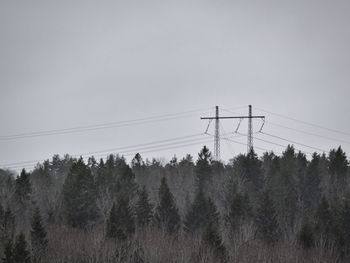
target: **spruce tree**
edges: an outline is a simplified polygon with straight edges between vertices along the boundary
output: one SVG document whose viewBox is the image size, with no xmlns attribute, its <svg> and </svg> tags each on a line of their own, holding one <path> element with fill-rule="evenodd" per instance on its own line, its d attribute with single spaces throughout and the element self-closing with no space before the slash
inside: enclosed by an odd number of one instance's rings
<svg viewBox="0 0 350 263">
<path fill-rule="evenodd" d="M 219 223 L 219 215 L 215 205 L 211 199 L 206 197 L 202 190 L 198 189 L 193 203 L 190 208 L 185 217 L 184 223 L 184 227 L 185 231 L 193 234 L 198 231 L 203 230 L 210 224 L 217 226 Z"/>
<path fill-rule="evenodd" d="M 127 198 L 122 198 L 118 200 L 117 204 L 114 203 L 111 209 L 109 217 L 107 221 L 106 237 L 116 239 L 120 241 L 125 240 L 133 234 L 135 230 L 134 221 L 133 215 L 129 205 L 129 202 Z"/>
<path fill-rule="evenodd" d="M 24 168 L 16 179 L 15 184 L 15 195 L 16 199 L 21 205 L 25 205 L 26 201 L 30 200 L 30 196 L 32 189 L 29 177 L 29 172 L 28 174 Z"/>
<path fill-rule="evenodd" d="M 227 216 L 226 217 L 226 221 L 230 227 L 232 231 L 236 231 L 241 224 L 242 223 L 246 220 L 248 219 L 250 212 L 249 201 L 249 197 L 250 196 L 246 195 L 245 196 L 238 192 L 234 194 L 233 198 L 229 207 L 229 212 Z"/>
<path fill-rule="evenodd" d="M 7 206 L 7 208 L 4 213 L 3 216 L 3 218 L 0 226 L 2 230 L 1 232 L 1 236 L 0 236 L 2 240 L 6 240 L 13 239 L 15 228 L 15 217 L 12 212 L 9 206 Z"/>
<path fill-rule="evenodd" d="M 65 218 L 67 223 L 73 227 L 83 228 L 95 220 L 97 216 L 96 197 L 96 191 L 93 178 L 90 170 L 84 163 L 83 159 L 81 157 L 79 160 L 73 163 L 70 170 L 64 183 L 62 192 L 63 194 L 63 207 Z"/>
<path fill-rule="evenodd" d="M 337 180 L 339 184 L 345 183 L 348 167 L 349 162 L 348 164 L 347 158 L 345 153 L 340 146 L 339 146 L 337 150 L 333 149 L 329 154 L 329 170 L 332 176 L 333 180 Z"/>
<path fill-rule="evenodd" d="M 14 245 L 13 251 L 13 255 L 14 263 L 29 263 L 31 262 L 30 258 L 30 254 L 28 250 L 27 249 L 27 243 L 25 237 L 26 236 L 22 233 L 21 233 L 16 237 L 16 241 Z"/>
<path fill-rule="evenodd" d="M 281 157 L 275 157 L 272 162 L 271 167 L 271 173 L 267 181 L 268 183 L 268 189 L 276 211 L 277 219 L 280 228 L 283 233 L 291 234 L 294 229 L 297 217 L 299 196 L 298 195 L 298 185 L 296 176 L 297 174 L 297 157 L 293 146 L 288 146 Z"/>
<path fill-rule="evenodd" d="M 165 228 L 166 231 L 171 234 L 177 232 L 180 227 L 180 218 L 178 210 L 173 196 L 169 188 L 165 176 L 161 180 L 161 184 L 158 193 L 159 202 L 156 208 L 154 218 L 156 225 L 160 228 Z"/>
<path fill-rule="evenodd" d="M 7 240 L 5 244 L 4 251 L 4 255 L 2 259 L 2 262 L 5 263 L 14 263 L 13 251 L 13 247 L 12 240 Z"/>
<path fill-rule="evenodd" d="M 137 188 L 137 185 L 135 181 L 135 175 L 130 167 L 126 162 L 124 157 L 121 157 L 117 156 L 115 161 L 115 165 L 116 181 L 112 183 L 112 191 L 116 193 L 116 197 L 119 198 L 128 198 L 130 201 L 135 196 Z"/>
<path fill-rule="evenodd" d="M 0 204 L 0 246 L 2 246 L 4 241 L 5 241 L 4 236 L 4 218 L 5 212 L 1 203 Z"/>
<path fill-rule="evenodd" d="M 272 201 L 268 193 L 264 192 L 259 203 L 256 213 L 255 222 L 257 229 L 257 236 L 262 240 L 268 243 L 272 243 L 276 242 L 279 238 L 279 230 L 278 223 L 276 217 L 276 212 Z"/>
<path fill-rule="evenodd" d="M 207 190 L 210 183 L 212 179 L 211 157 L 211 154 L 209 150 L 205 145 L 198 155 L 198 159 L 196 163 L 195 170 L 195 176 L 197 189 L 201 189 L 205 191 Z"/>
<path fill-rule="evenodd" d="M 138 199 L 135 207 L 136 221 L 138 226 L 142 227 L 147 226 L 150 222 L 153 216 L 152 211 L 153 207 L 150 203 L 147 191 L 145 186 L 143 186 L 142 190 L 139 191 L 138 195 Z"/>
<path fill-rule="evenodd" d="M 34 214 L 32 218 L 31 227 L 32 227 L 31 234 L 31 244 L 33 257 L 35 262 L 40 262 L 41 258 L 44 257 L 47 250 L 48 241 L 47 238 L 47 234 L 45 229 L 42 223 L 42 219 L 39 208 L 34 209 Z"/>
<path fill-rule="evenodd" d="M 328 202 L 326 198 L 323 196 L 319 205 L 316 212 L 315 219 L 316 223 L 315 227 L 316 233 L 326 241 L 330 241 L 333 228 L 333 218 L 331 210 Z"/>
<path fill-rule="evenodd" d="M 202 237 L 202 241 L 203 245 L 208 247 L 212 250 L 214 255 L 217 262 L 226 262 L 227 260 L 227 253 L 226 249 L 224 245 L 217 226 L 216 226 L 211 223 L 208 223 L 206 227 Z"/>
<path fill-rule="evenodd" d="M 140 168 L 144 166 L 145 165 L 143 160 L 140 154 L 138 153 L 136 153 L 136 154 L 132 160 L 131 163 L 131 165 L 133 169 L 136 168 Z"/>
<path fill-rule="evenodd" d="M 306 221 L 304 222 L 303 222 L 302 226 L 297 236 L 297 240 L 300 247 L 301 246 L 303 249 L 307 249 L 306 250 L 311 248 L 314 247 L 315 238 L 314 233 L 314 229 L 311 224 L 307 221 Z"/>
<path fill-rule="evenodd" d="M 257 155 L 252 148 L 249 153 L 247 155 L 245 159 L 244 166 L 243 175 L 243 181 L 245 185 L 246 190 L 244 191 L 251 193 L 251 195 L 255 198 L 251 198 L 255 201 L 257 197 L 263 186 L 264 181 L 263 180 L 262 162 L 259 159 Z"/>
<path fill-rule="evenodd" d="M 0 204 L 0 230 L 1 228 L 1 227 L 3 223 L 5 211 L 1 203 Z"/>
<path fill-rule="evenodd" d="M 337 199 L 344 196 L 346 191 L 348 172 L 348 163 L 346 155 L 340 146 L 339 146 L 337 150 L 333 149 L 329 154 L 329 170 L 331 178 L 330 182 L 331 186 L 329 200 L 332 205 L 338 201 Z"/>
<path fill-rule="evenodd" d="M 340 221 L 337 225 L 336 233 L 338 238 L 338 245 L 341 246 L 344 254 L 349 255 L 350 253 L 350 199 L 346 198 L 343 203 L 340 215 Z"/>
<path fill-rule="evenodd" d="M 320 157 L 318 154 L 314 153 L 311 161 L 307 168 L 305 180 L 304 178 L 304 184 L 302 187 L 302 195 L 306 211 L 309 215 L 310 214 L 316 210 L 319 201 L 321 197 L 321 193 L 320 184 L 321 181 L 319 175 L 320 174 L 319 167 Z"/>
</svg>

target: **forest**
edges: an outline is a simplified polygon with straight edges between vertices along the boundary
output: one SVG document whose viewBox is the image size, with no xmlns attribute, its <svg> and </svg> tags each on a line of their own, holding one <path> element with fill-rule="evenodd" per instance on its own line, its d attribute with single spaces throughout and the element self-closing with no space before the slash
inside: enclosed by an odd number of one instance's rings
<svg viewBox="0 0 350 263">
<path fill-rule="evenodd" d="M 247 154 L 241 154 L 232 158 L 227 164 L 213 160 L 209 150 L 205 145 L 195 157 L 187 155 L 181 159 L 174 157 L 168 164 L 156 159 L 145 160 L 137 153 L 129 164 L 123 156 L 112 154 L 103 159 L 97 160 L 93 157 L 86 159 L 55 155 L 51 159 L 39 164 L 30 172 L 23 169 L 19 175 L 9 170 L 0 170 L 0 257 L 3 263 L 42 262 L 121 262 L 125 263 L 162 262 L 306 262 L 350 262 L 350 211 L 349 164 L 346 154 L 341 147 L 322 154 L 315 153 L 309 158 L 290 144 L 279 157 L 270 151 L 259 156 L 252 150 Z"/>
</svg>

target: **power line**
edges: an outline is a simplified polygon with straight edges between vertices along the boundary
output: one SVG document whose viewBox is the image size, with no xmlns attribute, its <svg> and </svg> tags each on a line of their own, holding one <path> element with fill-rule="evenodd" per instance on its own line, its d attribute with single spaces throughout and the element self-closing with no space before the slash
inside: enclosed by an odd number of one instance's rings
<svg viewBox="0 0 350 263">
<path fill-rule="evenodd" d="M 268 124 L 282 128 L 305 134 L 329 140 L 343 143 L 350 144 L 350 141 L 343 140 L 331 137 L 318 134 L 302 130 L 294 128 L 289 127 L 284 125 L 279 124 L 269 121 L 265 121 L 266 124 Z M 231 113 L 235 114 L 239 114 L 239 113 L 226 109 L 221 108 L 221 110 Z M 263 109 L 263 111 L 269 113 L 271 112 L 265 111 Z M 255 107 L 256 108 L 260 110 L 262 109 Z"/>
<path fill-rule="evenodd" d="M 114 122 L 92 125 L 80 126 L 68 128 L 60 129 L 49 130 L 24 133 L 0 136 L 0 141 L 12 140 L 19 139 L 37 137 L 44 136 L 48 136 L 62 134 L 77 133 L 105 129 L 130 126 L 163 121 L 178 119 L 186 118 L 199 115 L 199 113 L 203 114 L 203 110 L 207 110 L 211 108 L 207 108 L 203 109 L 199 109 L 190 111 L 186 111 L 177 113 L 160 115 L 143 118 Z"/>
<path fill-rule="evenodd" d="M 150 147 L 145 147 L 144 149 L 143 147 L 144 151 L 139 151 L 143 148 L 139 149 L 125 151 L 122 153 L 118 153 L 121 154 L 123 156 L 127 156 L 134 155 L 134 153 L 138 153 L 137 152 L 141 154 L 146 153 L 158 151 L 161 151 L 173 149 L 186 147 L 190 146 L 197 145 L 204 143 L 210 142 L 212 140 L 205 139 L 201 139 L 200 141 L 192 143 L 181 144 L 179 145 L 169 147 L 165 147 L 166 145 L 162 145 Z M 31 165 L 24 166 L 16 165 L 18 166 L 8 167 L 7 168 L 13 169 L 20 168 L 20 169 L 24 167 L 25 168 L 34 168 L 36 164 L 40 162 L 38 162 L 36 163 Z M 102 157 L 109 153 L 107 153 L 103 155 L 102 154 L 96 155 L 93 156 L 95 157 Z M 180 144 L 178 143 L 174 143 L 170 144 L 167 145 L 177 144 Z M 75 155 L 71 157 L 77 157 Z M 151 149 L 154 148 L 157 147 L 156 149 Z M 82 155 L 77 155 L 80 156 L 84 156 Z"/>
<path fill-rule="evenodd" d="M 124 151 L 117 153 L 126 156 L 133 155 L 127 153 L 137 153 L 135 152 L 144 153 L 172 149 L 190 146 L 191 145 L 196 145 L 209 142 L 211 141 L 204 138 L 199 138 L 188 140 L 177 141 L 175 142 L 157 145 L 153 145 L 146 147 L 139 148 L 139 146 L 152 144 L 171 140 L 188 137 L 187 138 L 201 135 L 205 134 L 193 134 L 195 135 L 184 136 L 171 139 L 163 140 L 155 142 L 148 143 L 117 148 L 104 150 L 80 154 L 71 155 L 71 157 L 88 156 L 101 157 L 107 155 L 113 151 L 120 150 L 124 150 Z M 44 160 L 34 160 L 36 161 L 18 162 L 19 163 L 6 164 L 0 165 L 10 169 L 23 168 L 29 167 L 34 168 L 36 164 L 46 161 Z"/>
<path fill-rule="evenodd" d="M 113 151 L 126 150 L 136 148 L 138 149 L 145 146 L 154 147 L 153 145 L 161 144 L 160 146 L 164 145 L 164 143 L 168 142 L 181 140 L 189 138 L 195 138 L 193 137 L 203 136 L 203 133 L 196 133 L 198 134 L 194 134 L 183 136 L 167 139 L 149 142 L 148 143 L 136 144 L 127 146 L 112 148 L 101 150 L 82 153 L 72 155 L 73 157 L 76 156 L 84 156 L 96 154 L 100 153 L 115 152 Z M 37 164 L 35 163 L 46 161 L 44 160 L 33 160 L 31 161 L 19 162 L 7 164 L 1 164 L 0 166 L 4 166 L 9 167 L 25 164 Z M 177 143 L 186 142 L 189 140 L 184 140 L 186 141 L 174 142 Z M 194 140 L 198 140 L 202 138 L 197 138 L 199 139 L 191 139 Z"/>
<path fill-rule="evenodd" d="M 221 139 L 226 140 L 230 142 L 231 142 L 242 145 L 246 146 L 246 143 L 238 142 L 240 141 L 232 140 L 231 138 L 227 137 L 220 137 Z M 264 148 L 255 146 L 254 148 L 257 149 L 269 152 L 270 150 L 271 152 L 271 150 Z M 207 133 L 207 135 L 214 136 L 216 135 L 214 135 Z M 240 136 L 238 136 L 232 138 L 240 137 L 243 135 L 238 135 Z"/>
<path fill-rule="evenodd" d="M 270 114 L 281 117 L 287 119 L 297 122 L 314 127 L 320 128 L 325 130 L 341 134 L 345 135 L 350 136 L 350 133 L 334 129 L 329 128 L 316 124 L 301 120 L 297 119 L 284 115 L 276 113 L 266 110 L 265 110 L 261 108 L 255 107 L 257 109 Z"/>
<path fill-rule="evenodd" d="M 343 140 L 326 136 L 321 135 L 305 131 L 298 129 L 297 129 L 282 125 L 268 121 L 268 122 L 265 123 L 282 128 L 290 130 L 301 133 L 317 137 L 327 139 L 333 141 L 335 141 L 343 143 L 350 144 L 350 142 L 348 141 Z"/>
<path fill-rule="evenodd" d="M 301 143 L 291 140 L 283 138 L 279 136 L 274 135 L 264 132 L 261 131 L 260 133 L 275 138 L 285 141 L 295 144 L 305 147 L 319 151 L 323 152 L 327 152 L 326 150 L 311 146 Z"/>
<path fill-rule="evenodd" d="M 286 147 L 288 146 L 284 145 L 270 141 L 257 137 L 252 137 L 255 139 L 269 144 L 277 146 L 284 148 L 288 148 Z M 312 153 L 304 151 L 298 150 L 301 152 L 307 154 L 312 155 Z M 263 132 L 258 132 L 261 133 Z M 244 135 L 243 133 L 242 135 Z M 282 154 L 281 152 L 280 154 Z"/>
</svg>

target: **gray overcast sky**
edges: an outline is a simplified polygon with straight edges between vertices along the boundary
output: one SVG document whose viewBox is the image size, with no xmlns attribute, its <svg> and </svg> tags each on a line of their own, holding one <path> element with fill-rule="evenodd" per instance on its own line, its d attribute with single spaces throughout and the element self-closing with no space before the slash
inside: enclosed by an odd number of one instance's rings
<svg viewBox="0 0 350 263">
<path fill-rule="evenodd" d="M 0 110 L 1 136 L 36 131 L 57 129 L 147 117 L 160 114 L 173 113 L 218 105 L 227 108 L 234 108 L 250 104 L 254 106 L 331 128 L 350 133 L 349 113 L 350 77 L 350 2 L 346 0 L 298 0 L 292 1 L 280 0 L 250 1 L 220 0 L 196 1 L 190 0 L 164 1 L 77 1 L 36 1 L 1 0 L 0 5 Z M 49 158 L 55 153 L 81 153 L 171 138 L 205 131 L 207 123 L 198 119 L 199 115 L 191 118 L 87 132 L 4 141 L 0 141 L 0 164 L 4 164 Z M 339 146 L 339 142 L 290 131 L 267 123 L 264 131 L 326 150 Z M 346 151 L 350 150 L 350 136 L 303 125 L 266 113 L 267 121 L 349 142 L 342 144 Z M 186 151 L 195 155 L 201 145 L 150 153 L 144 157 L 164 157 L 168 159 L 176 153 L 181 158 Z M 245 151 L 246 146 L 222 142 L 222 156 L 227 160 L 234 154 Z M 256 140 L 254 145 L 282 152 L 282 147 L 267 144 Z M 237 122 L 224 121 L 223 126 L 227 132 L 234 130 Z M 287 142 L 257 134 L 261 138 L 285 145 Z M 240 132 L 246 132 L 246 123 L 242 123 Z M 248 109 L 240 109 L 237 113 L 246 113 Z M 255 114 L 265 113 L 254 109 Z M 237 138 L 244 143 L 246 138 Z M 314 151 L 300 146 L 305 151 Z M 255 132 L 260 124 L 257 120 Z"/>
</svg>

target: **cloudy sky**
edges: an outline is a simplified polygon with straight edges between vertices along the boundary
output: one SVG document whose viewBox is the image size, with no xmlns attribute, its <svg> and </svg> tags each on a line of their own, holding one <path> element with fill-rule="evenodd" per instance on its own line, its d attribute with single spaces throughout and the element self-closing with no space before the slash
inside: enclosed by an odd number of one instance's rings
<svg viewBox="0 0 350 263">
<path fill-rule="evenodd" d="M 10 167 L 14 163 L 50 158 L 54 154 L 78 154 L 188 136 L 204 132 L 208 123 L 199 119 L 201 114 L 214 115 L 214 106 L 218 105 L 223 109 L 233 109 L 234 114 L 247 114 L 247 104 L 253 104 L 254 114 L 266 114 L 265 134 L 256 134 L 255 146 L 279 152 L 289 143 L 271 135 L 299 143 L 296 148 L 308 152 L 328 150 L 341 144 L 345 150 L 350 151 L 349 97 L 350 93 L 350 2 L 346 0 L 264 0 L 238 1 L 234 0 L 120 1 L 89 1 L 85 0 L 37 1 L 2 0 L 0 6 L 0 165 Z M 193 114 L 171 119 L 124 126 L 70 133 L 13 138 L 13 135 L 97 125 L 174 113 L 193 111 Z M 180 158 L 187 152 L 196 155 L 201 146 L 201 141 L 194 145 L 183 146 L 173 141 L 177 148 L 144 153 L 145 157 L 164 157 L 166 161 L 175 154 Z M 246 137 L 234 138 L 242 144 L 225 141 L 220 142 L 224 161 L 245 150 Z M 221 122 L 226 133 L 235 131 L 238 121 L 226 120 Z M 329 130 L 284 118 L 271 113 L 278 114 L 322 126 Z M 243 121 L 238 132 L 246 133 L 247 123 Z M 259 130 L 262 121 L 254 122 L 255 132 Z M 186 143 L 190 145 L 192 137 L 186 137 Z M 221 115 L 232 115 L 228 112 L 221 111 Z M 204 140 L 212 140 L 210 136 L 203 136 Z M 207 142 L 211 149 L 213 142 Z M 209 132 L 214 132 L 211 124 Z"/>
</svg>

